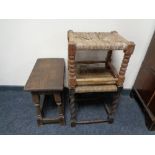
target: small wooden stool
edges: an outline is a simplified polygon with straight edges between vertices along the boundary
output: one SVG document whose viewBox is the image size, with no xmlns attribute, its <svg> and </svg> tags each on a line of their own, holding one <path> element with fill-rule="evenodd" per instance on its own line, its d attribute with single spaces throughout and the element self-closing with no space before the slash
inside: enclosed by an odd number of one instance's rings
<svg viewBox="0 0 155 155">
<path fill-rule="evenodd" d="M 37 60 L 35 65 L 25 86 L 24 90 L 26 91 L 30 91 L 32 95 L 32 99 L 35 105 L 37 114 L 37 121 L 38 125 L 42 125 L 48 123 L 59 123 L 62 125 L 66 124 L 65 123 L 64 118 L 64 102 L 63 104 L 62 99 L 64 84 L 64 69 L 65 65 L 64 60 L 63 58 L 43 58 Z M 45 104 L 47 100 L 47 96 L 51 96 L 55 98 L 54 99 L 58 107 L 59 115 L 57 118 L 52 118 L 54 119 L 43 117 L 43 106 L 41 108 L 41 95 L 43 95 L 44 96 L 43 105 Z"/>
</svg>

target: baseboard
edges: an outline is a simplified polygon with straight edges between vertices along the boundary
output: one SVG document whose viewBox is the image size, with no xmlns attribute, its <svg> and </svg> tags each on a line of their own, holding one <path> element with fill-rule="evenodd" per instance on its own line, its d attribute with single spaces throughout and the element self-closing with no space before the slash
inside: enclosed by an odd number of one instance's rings
<svg viewBox="0 0 155 155">
<path fill-rule="evenodd" d="M 131 89 L 123 89 L 122 92 L 123 95 L 130 95 L 131 91 Z"/>
<path fill-rule="evenodd" d="M 24 86 L 15 85 L 11 86 L 13 85 L 0 85 L 0 91 L 6 91 L 10 90 L 19 91 L 23 91 L 24 90 Z"/>
<path fill-rule="evenodd" d="M 10 90 L 15 91 L 23 91 L 24 90 L 24 86 L 14 85 L 13 86 L 9 85 L 0 85 L 0 91 L 6 91 Z M 123 95 L 129 95 L 131 91 L 131 89 L 123 89 L 122 92 Z M 67 89 L 69 88 L 65 87 L 65 91 L 69 90 Z"/>
</svg>

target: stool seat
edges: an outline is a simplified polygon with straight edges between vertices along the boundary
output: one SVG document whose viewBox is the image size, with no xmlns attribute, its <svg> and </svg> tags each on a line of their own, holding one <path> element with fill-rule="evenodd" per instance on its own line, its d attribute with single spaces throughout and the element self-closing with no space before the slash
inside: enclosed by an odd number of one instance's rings
<svg viewBox="0 0 155 155">
<path fill-rule="evenodd" d="M 55 91 L 53 90 L 61 91 L 63 90 L 64 80 L 64 59 L 62 58 L 41 58 L 37 60 L 33 69 L 26 84 L 24 88 L 24 90 L 29 91 Z"/>
<path fill-rule="evenodd" d="M 117 50 L 123 50 L 127 48 L 130 43 L 129 41 L 128 41 L 120 35 L 115 31 L 109 32 L 77 32 L 69 31 L 68 35 L 69 41 L 69 42 L 73 42 L 76 46 L 77 49 L 83 49 L 81 50 L 88 49 L 94 49 Z"/>
<path fill-rule="evenodd" d="M 117 86 L 115 85 L 94 85 L 96 86 L 92 85 L 94 86 L 78 86 L 75 88 L 75 92 L 78 93 L 82 93 L 97 92 L 117 92 Z"/>
<path fill-rule="evenodd" d="M 77 65 L 76 78 L 76 82 L 78 86 L 83 85 L 91 85 L 108 84 L 116 84 L 117 81 L 119 79 L 117 78 L 113 75 L 111 70 L 104 67 L 104 64 L 87 64 L 83 65 L 79 64 L 81 65 Z"/>
</svg>

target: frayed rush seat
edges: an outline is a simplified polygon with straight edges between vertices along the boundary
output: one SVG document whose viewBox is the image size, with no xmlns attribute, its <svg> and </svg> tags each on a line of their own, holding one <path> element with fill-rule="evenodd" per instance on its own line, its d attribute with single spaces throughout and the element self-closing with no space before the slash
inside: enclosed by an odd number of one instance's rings
<svg viewBox="0 0 155 155">
<path fill-rule="evenodd" d="M 116 83 L 118 79 L 117 76 L 119 75 L 114 75 L 112 71 L 110 69 L 106 69 L 104 65 L 102 64 L 83 64 L 85 65 L 78 64 L 76 68 L 76 80 L 77 86 L 90 85 L 101 85 L 105 84 L 108 85 L 113 84 L 111 85 L 116 84 Z M 105 92 L 107 87 L 105 87 L 103 91 Z M 93 92 L 94 88 L 92 91 L 90 90 L 88 91 L 91 92 Z M 89 89 L 90 89 L 93 87 L 89 87 Z M 97 89 L 96 87 L 96 91 L 97 93 Z M 107 91 L 109 92 L 109 88 Z M 79 91 L 78 91 L 79 93 L 81 92 Z"/>
<path fill-rule="evenodd" d="M 98 92 L 117 92 L 117 86 L 115 85 L 94 85 L 92 86 L 77 86 L 75 89 L 75 93 L 83 93 Z"/>
<path fill-rule="evenodd" d="M 69 31 L 68 35 L 69 41 L 70 42 L 72 42 L 76 44 L 76 48 L 79 49 L 97 49 L 114 50 L 123 50 L 127 48 L 130 43 L 129 41 L 128 41 L 120 35 L 115 31 L 109 32 L 77 32 Z"/>
</svg>

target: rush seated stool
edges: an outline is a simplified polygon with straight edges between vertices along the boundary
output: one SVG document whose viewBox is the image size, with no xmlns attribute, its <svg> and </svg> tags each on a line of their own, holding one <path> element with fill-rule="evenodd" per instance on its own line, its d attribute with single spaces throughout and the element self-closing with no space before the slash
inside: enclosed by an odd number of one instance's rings
<svg viewBox="0 0 155 155">
<path fill-rule="evenodd" d="M 37 121 L 38 125 L 42 125 L 48 123 L 59 123 L 62 125 L 66 124 L 65 123 L 64 118 L 64 103 L 62 99 L 63 98 L 64 80 L 64 72 L 65 66 L 64 59 L 62 58 L 43 58 L 37 60 L 34 67 L 26 84 L 24 90 L 27 91 L 31 92 L 33 101 L 36 109 L 37 115 Z M 48 99 L 46 98 L 50 97 L 54 98 L 55 102 L 58 107 L 59 116 L 58 116 L 55 118 L 48 118 L 43 115 L 43 108 L 46 103 Z M 41 95 L 43 95 L 44 99 L 42 105 L 41 102 Z"/>
<path fill-rule="evenodd" d="M 134 50 L 135 44 L 132 42 L 128 41 L 120 35 L 115 31 L 109 32 L 74 32 L 70 30 L 68 33 L 68 72 L 69 94 L 70 101 L 71 117 L 71 126 L 76 126 L 76 124 L 95 123 L 107 122 L 112 123 L 114 118 L 114 114 L 116 110 L 121 90 L 122 90 L 126 71 L 130 57 Z M 108 93 L 114 93 L 113 99 L 110 105 L 105 104 L 105 106 L 108 116 L 106 120 L 93 120 L 77 121 L 77 112 L 75 96 L 76 94 L 91 93 Z M 112 62 L 112 52 L 124 51 L 124 55 L 119 72 L 115 68 Z M 93 59 L 88 60 L 89 54 L 90 51 L 96 53 L 100 50 L 108 53 L 105 60 L 101 57 L 96 59 L 96 55 L 95 55 Z M 80 53 L 88 52 L 88 56 L 82 57 L 78 56 L 78 51 L 82 52 Z"/>
</svg>

